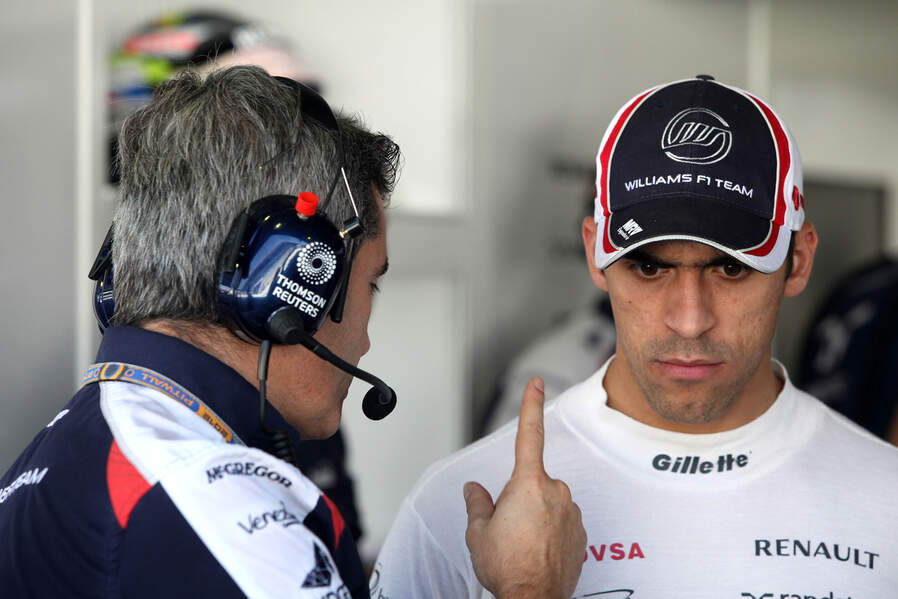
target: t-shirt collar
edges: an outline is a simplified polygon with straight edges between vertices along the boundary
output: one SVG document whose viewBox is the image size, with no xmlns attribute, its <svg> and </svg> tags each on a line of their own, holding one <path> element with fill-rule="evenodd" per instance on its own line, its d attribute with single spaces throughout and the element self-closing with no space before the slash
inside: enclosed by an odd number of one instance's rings
<svg viewBox="0 0 898 599">
<path fill-rule="evenodd" d="M 590 378 L 569 390 L 558 399 L 561 416 L 570 427 L 579 433 L 596 452 L 624 470 L 638 477 L 645 477 L 671 484 L 699 485 L 723 483 L 752 477 L 775 467 L 811 433 L 819 420 L 802 394 L 793 386 L 783 365 L 775 360 L 772 365 L 784 382 L 783 388 L 772 405 L 756 419 L 738 428 L 718 433 L 690 434 L 656 428 L 638 421 L 608 406 L 603 381 L 612 357 Z"/>
</svg>

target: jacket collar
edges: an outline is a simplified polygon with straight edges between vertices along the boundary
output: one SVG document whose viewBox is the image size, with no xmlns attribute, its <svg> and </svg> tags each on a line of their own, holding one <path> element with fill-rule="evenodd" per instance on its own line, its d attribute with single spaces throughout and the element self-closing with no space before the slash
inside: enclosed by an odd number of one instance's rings
<svg viewBox="0 0 898 599">
<path fill-rule="evenodd" d="M 108 328 L 104 333 L 97 355 L 97 362 L 122 362 L 153 370 L 167 377 L 198 397 L 226 422 L 247 445 L 273 454 L 273 445 L 271 439 L 262 428 L 259 415 L 259 393 L 257 389 L 233 369 L 211 355 L 186 342 L 174 337 L 135 327 L 119 326 Z M 299 433 L 288 424 L 271 404 L 266 403 L 266 425 L 271 429 L 288 431 L 294 447 L 299 440 Z"/>
</svg>

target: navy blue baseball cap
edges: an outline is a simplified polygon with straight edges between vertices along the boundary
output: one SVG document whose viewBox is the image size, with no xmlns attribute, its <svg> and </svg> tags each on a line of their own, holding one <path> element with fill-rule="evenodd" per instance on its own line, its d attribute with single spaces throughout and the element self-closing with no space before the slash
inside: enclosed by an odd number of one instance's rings
<svg viewBox="0 0 898 599">
<path fill-rule="evenodd" d="M 741 89 L 720 83 L 705 74 L 694 78 L 654 87 L 635 96 L 619 110 L 605 132 L 596 159 L 597 170 L 595 216 L 600 239 L 596 242 L 595 263 L 602 270 L 631 250 L 652 242 L 671 240 L 697 241 L 714 247 L 764 274 L 776 271 L 785 261 L 792 232 L 800 229 L 805 219 L 801 160 L 798 148 L 780 117 L 766 102 Z"/>
</svg>

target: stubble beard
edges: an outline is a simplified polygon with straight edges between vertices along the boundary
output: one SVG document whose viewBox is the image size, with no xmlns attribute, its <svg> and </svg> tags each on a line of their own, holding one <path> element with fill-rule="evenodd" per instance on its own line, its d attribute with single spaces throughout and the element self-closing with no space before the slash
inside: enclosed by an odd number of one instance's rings
<svg viewBox="0 0 898 599">
<path fill-rule="evenodd" d="M 645 358 L 625 350 L 634 378 L 649 406 L 657 415 L 668 421 L 684 424 L 708 424 L 724 416 L 743 393 L 760 365 L 761 355 L 756 356 L 750 363 L 745 363 L 730 346 L 703 340 L 672 339 L 667 341 L 649 343 L 644 349 Z M 715 384 L 703 381 L 674 380 L 661 384 L 653 379 L 642 365 L 648 364 L 657 356 L 662 357 L 672 355 L 696 355 L 725 362 L 730 366 L 743 365 L 736 373 L 734 378 L 723 380 Z"/>
</svg>

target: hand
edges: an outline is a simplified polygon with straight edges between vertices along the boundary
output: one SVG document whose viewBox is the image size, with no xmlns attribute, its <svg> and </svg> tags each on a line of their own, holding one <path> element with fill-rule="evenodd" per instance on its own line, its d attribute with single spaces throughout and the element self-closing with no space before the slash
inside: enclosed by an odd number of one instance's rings
<svg viewBox="0 0 898 599">
<path fill-rule="evenodd" d="M 490 495 L 478 482 L 468 482 L 463 486 L 468 518 L 466 538 L 476 576 L 483 586 L 500 599 L 513 598 L 518 599 L 554 597 L 568 599 L 572 594 L 580 575 L 586 543 L 586 533 L 582 525 L 580 508 L 573 502 L 568 486 L 563 482 L 549 478 L 544 469 L 543 382 L 535 377 L 529 383 L 523 395 L 515 447 L 515 465 L 511 478 L 494 505 Z"/>
</svg>

